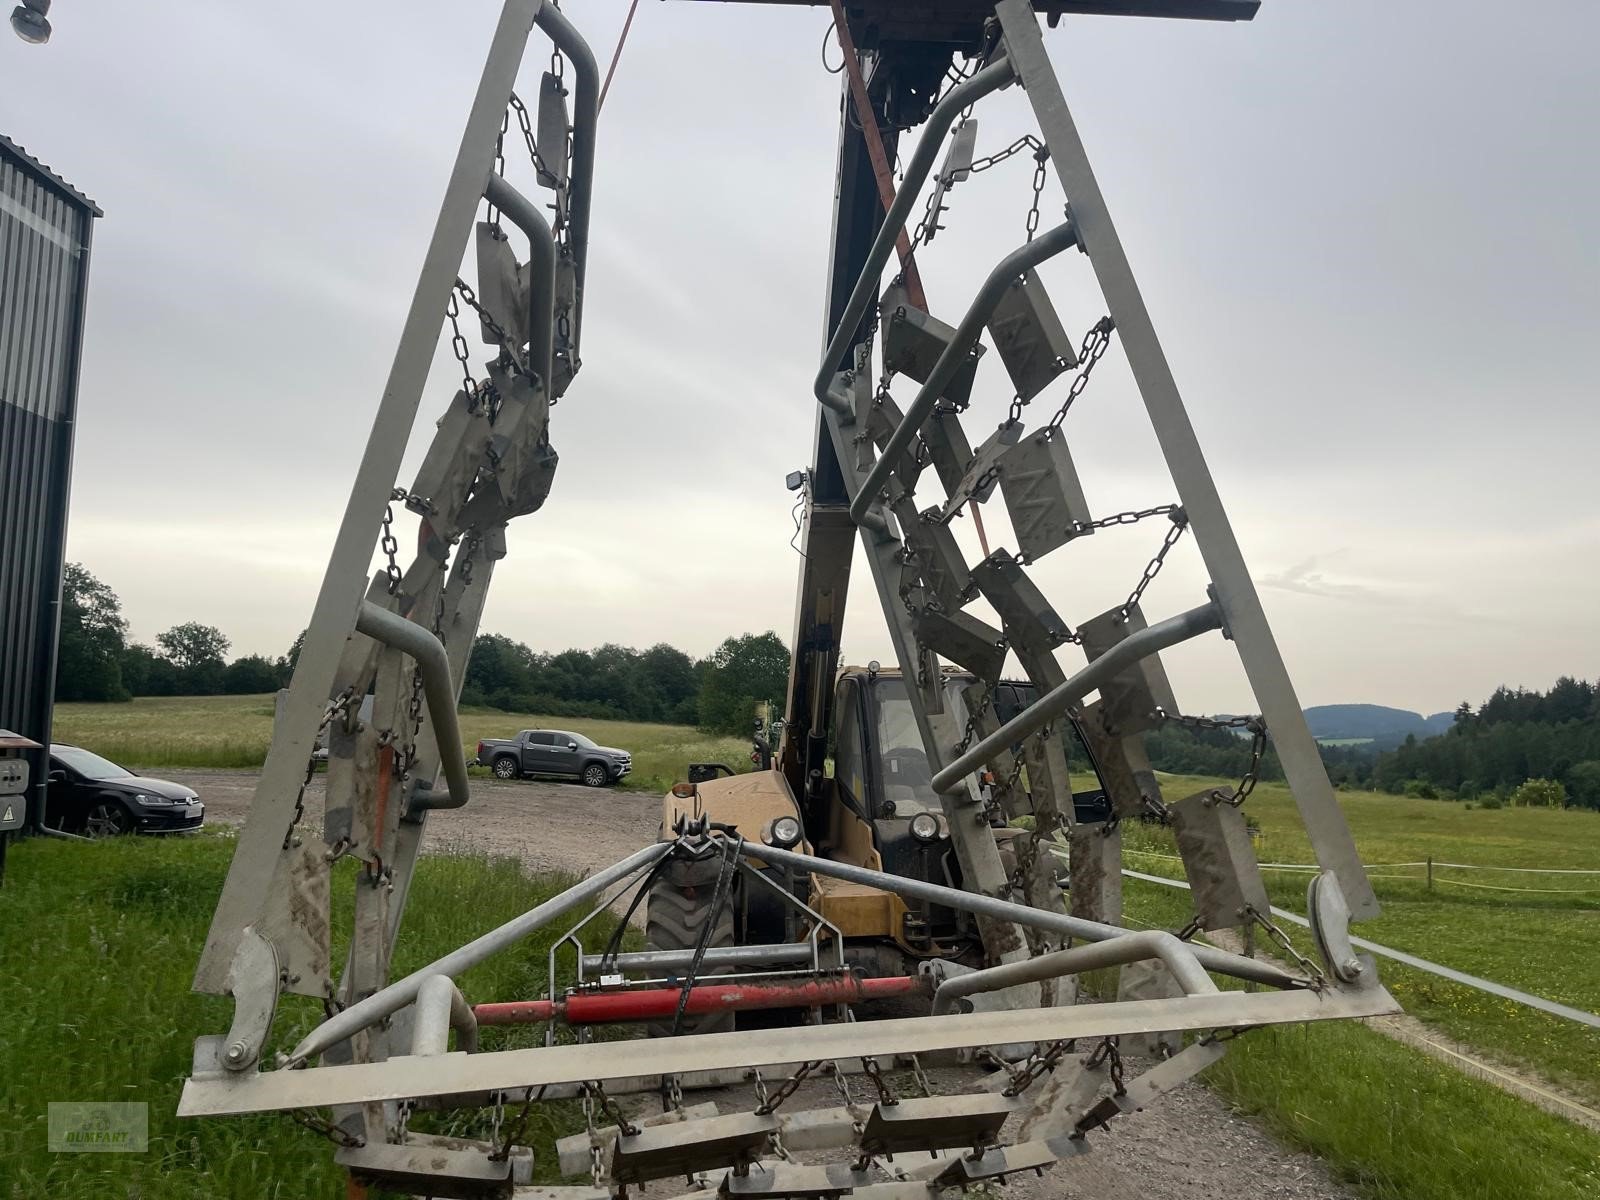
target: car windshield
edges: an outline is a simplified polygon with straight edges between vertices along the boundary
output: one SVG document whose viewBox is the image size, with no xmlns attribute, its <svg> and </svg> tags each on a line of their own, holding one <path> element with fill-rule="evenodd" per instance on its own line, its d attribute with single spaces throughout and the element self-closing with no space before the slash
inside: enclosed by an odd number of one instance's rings
<svg viewBox="0 0 1600 1200">
<path fill-rule="evenodd" d="M 577 733 L 569 733 L 566 736 L 583 748 L 596 748 L 596 743 L 584 735 Z"/>
<path fill-rule="evenodd" d="M 53 746 L 51 752 L 53 758 L 86 778 L 97 780 L 105 780 L 132 777 L 131 772 L 91 752 L 75 747 Z"/>
<path fill-rule="evenodd" d="M 942 810 L 931 784 L 931 774 L 921 738 L 903 680 L 890 676 L 879 676 L 875 682 L 874 691 L 883 799 L 893 803 L 896 816 L 909 817 L 921 812 L 938 813 Z"/>
</svg>

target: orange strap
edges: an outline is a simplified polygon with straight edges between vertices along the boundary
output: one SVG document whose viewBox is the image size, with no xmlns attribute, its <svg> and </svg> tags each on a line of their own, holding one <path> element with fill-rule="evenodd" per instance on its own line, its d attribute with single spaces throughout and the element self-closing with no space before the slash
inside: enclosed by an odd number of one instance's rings
<svg viewBox="0 0 1600 1200">
<path fill-rule="evenodd" d="M 844 57 L 844 64 L 855 109 L 875 175 L 882 204 L 887 213 L 895 200 L 895 188 L 891 168 L 861 71 L 856 49 L 846 21 L 841 0 L 830 0 L 837 35 Z M 927 311 L 927 304 L 908 235 L 902 227 L 897 236 L 897 249 L 908 297 L 920 309 Z"/>
</svg>

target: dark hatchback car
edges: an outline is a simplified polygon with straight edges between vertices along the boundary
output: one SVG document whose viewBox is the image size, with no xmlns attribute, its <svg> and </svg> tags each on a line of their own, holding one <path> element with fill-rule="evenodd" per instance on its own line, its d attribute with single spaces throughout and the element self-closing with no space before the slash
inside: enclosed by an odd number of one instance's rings
<svg viewBox="0 0 1600 1200">
<path fill-rule="evenodd" d="M 48 825 L 68 831 L 97 837 L 139 832 L 160 833 L 193 831 L 202 827 L 205 807 L 193 790 L 177 783 L 138 776 L 110 761 L 82 748 L 52 743 L 48 781 Z"/>
</svg>

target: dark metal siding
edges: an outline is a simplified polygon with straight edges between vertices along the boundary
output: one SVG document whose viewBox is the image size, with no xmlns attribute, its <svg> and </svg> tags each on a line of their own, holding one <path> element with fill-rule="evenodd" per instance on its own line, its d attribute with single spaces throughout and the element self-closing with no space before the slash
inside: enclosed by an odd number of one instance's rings
<svg viewBox="0 0 1600 1200">
<path fill-rule="evenodd" d="M 100 214 L 93 204 L 6 139 L 0 137 L 0 728 L 9 728 L 42 743 L 49 743 L 80 352 L 92 219 Z M 43 798 L 44 763 L 34 761 L 35 788 L 29 815 L 36 818 Z"/>
</svg>

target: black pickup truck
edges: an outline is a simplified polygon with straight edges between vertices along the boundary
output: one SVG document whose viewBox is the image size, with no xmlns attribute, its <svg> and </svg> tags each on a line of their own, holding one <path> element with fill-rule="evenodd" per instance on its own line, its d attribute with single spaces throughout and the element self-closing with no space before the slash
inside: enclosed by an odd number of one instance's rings
<svg viewBox="0 0 1600 1200">
<path fill-rule="evenodd" d="M 476 764 L 490 767 L 496 777 L 506 780 L 537 776 L 579 779 L 588 786 L 598 787 L 619 782 L 631 771 L 631 754 L 625 750 L 599 746 L 584 735 L 567 731 L 523 730 L 513 739 L 491 739 L 478 741 Z"/>
</svg>

